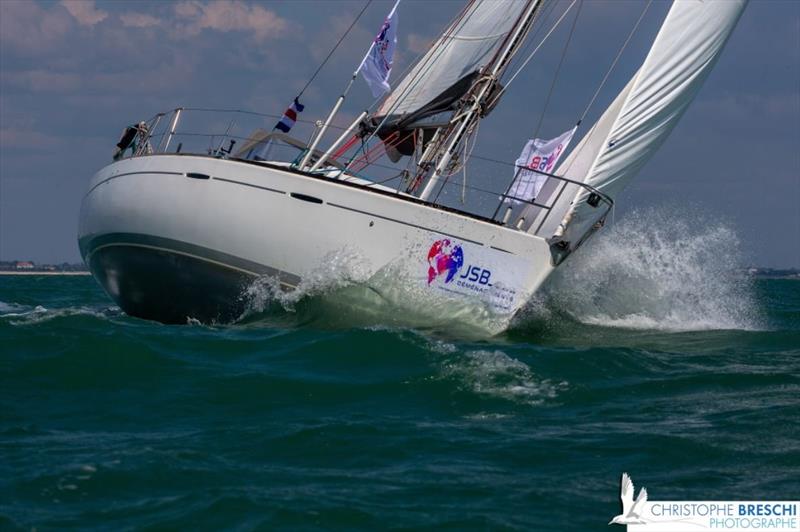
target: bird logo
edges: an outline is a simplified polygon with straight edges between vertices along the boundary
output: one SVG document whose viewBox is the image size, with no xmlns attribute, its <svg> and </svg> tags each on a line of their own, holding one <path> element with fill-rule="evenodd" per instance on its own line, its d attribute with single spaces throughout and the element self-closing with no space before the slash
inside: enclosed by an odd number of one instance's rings
<svg viewBox="0 0 800 532">
<path fill-rule="evenodd" d="M 635 490 L 633 482 L 627 473 L 623 473 L 621 477 L 620 493 L 620 497 L 622 508 L 622 512 L 611 520 L 608 524 L 619 524 L 623 525 L 634 524 L 645 524 L 646 522 L 641 517 L 641 513 L 647 500 L 647 489 L 642 487 L 635 501 L 633 499 Z"/>
</svg>

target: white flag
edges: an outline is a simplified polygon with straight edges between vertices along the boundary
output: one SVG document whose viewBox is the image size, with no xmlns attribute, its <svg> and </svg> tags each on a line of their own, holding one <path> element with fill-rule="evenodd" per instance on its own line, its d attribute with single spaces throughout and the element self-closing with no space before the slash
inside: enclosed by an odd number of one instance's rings
<svg viewBox="0 0 800 532">
<path fill-rule="evenodd" d="M 397 41 L 397 25 L 398 19 L 396 11 L 398 0 L 385 20 L 362 64 L 361 72 L 374 97 L 378 97 L 391 90 L 388 80 L 392 67 L 394 53 Z"/>
<path fill-rule="evenodd" d="M 517 176 L 509 191 L 505 201 L 517 204 L 523 202 L 517 200 L 530 201 L 535 199 L 547 180 L 547 176 L 537 172 L 552 173 L 556 163 L 567 148 L 578 126 L 551 140 L 532 139 L 527 142 L 520 156 L 516 162 L 515 172 Z"/>
</svg>

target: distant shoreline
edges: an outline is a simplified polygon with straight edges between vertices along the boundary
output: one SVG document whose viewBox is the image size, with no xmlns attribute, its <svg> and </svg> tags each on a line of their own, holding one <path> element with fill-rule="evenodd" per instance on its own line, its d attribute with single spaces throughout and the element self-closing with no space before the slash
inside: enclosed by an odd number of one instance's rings
<svg viewBox="0 0 800 532">
<path fill-rule="evenodd" d="M 81 276 L 90 275 L 90 272 L 86 271 L 0 271 L 0 275 L 12 275 L 16 276 L 20 275 L 27 276 L 43 275 L 50 276 Z"/>
</svg>

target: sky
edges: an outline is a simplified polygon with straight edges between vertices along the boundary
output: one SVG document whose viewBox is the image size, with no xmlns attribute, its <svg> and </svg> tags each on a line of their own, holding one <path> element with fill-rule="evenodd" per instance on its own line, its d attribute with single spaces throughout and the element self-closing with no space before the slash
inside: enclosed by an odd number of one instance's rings
<svg viewBox="0 0 800 532">
<path fill-rule="evenodd" d="M 316 0 L 277 1 L 207 0 L 160 1 L 0 0 L 0 260 L 30 259 L 39 262 L 78 262 L 77 229 L 80 203 L 92 175 L 108 163 L 123 127 L 178 106 L 238 108 L 279 115 L 302 87 L 364 5 L 364 1 Z M 634 209 L 651 207 L 698 213 L 697 224 L 720 221 L 735 229 L 749 264 L 773 267 L 800 267 L 800 2 L 793 0 L 751 0 L 712 74 L 668 140 L 617 202 L 617 219 Z M 568 36 L 571 18 L 556 31 L 504 95 L 499 107 L 481 124 L 476 154 L 512 162 L 541 120 L 540 137 L 552 138 L 573 126 L 645 5 L 638 0 L 585 0 L 547 107 L 544 103 Z M 303 119 L 323 119 L 347 82 L 391 6 L 391 1 L 374 0 L 303 96 Z M 400 5 L 398 49 L 391 83 L 426 48 L 461 7 L 462 0 L 403 0 Z M 641 62 L 670 4 L 655 0 L 587 117 L 588 123 L 597 118 Z M 373 102 L 366 85 L 358 79 L 337 120 L 342 125 Z M 553 13 L 568 6 L 560 0 Z"/>
</svg>

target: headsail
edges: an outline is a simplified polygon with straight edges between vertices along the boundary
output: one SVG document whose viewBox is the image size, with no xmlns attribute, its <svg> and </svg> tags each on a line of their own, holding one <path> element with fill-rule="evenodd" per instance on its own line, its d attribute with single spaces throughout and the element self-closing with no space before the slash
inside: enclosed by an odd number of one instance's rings
<svg viewBox="0 0 800 532">
<path fill-rule="evenodd" d="M 675 0 L 642 66 L 622 92 L 570 155 L 557 169 L 556 174 L 587 183 L 613 198 L 619 194 L 665 140 L 697 93 L 713 67 L 745 7 L 747 0 Z M 559 237 L 573 246 L 597 218 L 596 211 L 587 202 L 590 193 L 578 188 L 578 193 L 564 194 L 554 208 L 554 214 L 560 210 L 566 214 L 560 230 L 556 225 L 562 216 L 550 216 L 546 225 L 540 228 L 535 222 L 528 230 L 549 238 L 556 232 L 562 233 Z"/>
</svg>

